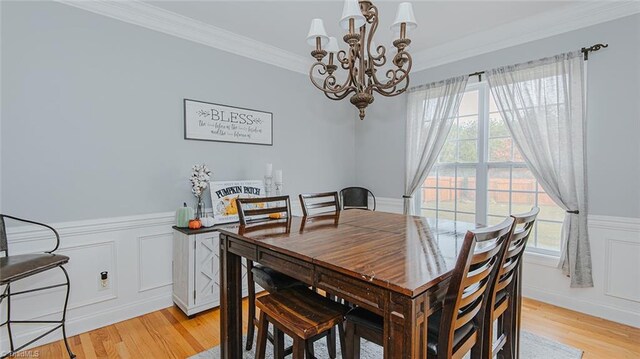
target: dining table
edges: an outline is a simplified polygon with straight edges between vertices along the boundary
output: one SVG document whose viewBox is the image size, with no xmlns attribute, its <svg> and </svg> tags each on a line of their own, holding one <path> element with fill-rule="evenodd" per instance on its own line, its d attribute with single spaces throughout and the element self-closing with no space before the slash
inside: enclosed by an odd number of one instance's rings
<svg viewBox="0 0 640 359">
<path fill-rule="evenodd" d="M 242 258 L 254 261 L 380 315 L 384 320 L 384 358 L 427 358 L 427 324 L 430 316 L 441 308 L 450 277 L 466 232 L 479 226 L 473 223 L 363 210 L 347 210 L 328 215 L 261 220 L 245 225 L 234 224 L 220 228 L 220 310 L 221 358 L 240 358 L 242 351 Z"/>
</svg>

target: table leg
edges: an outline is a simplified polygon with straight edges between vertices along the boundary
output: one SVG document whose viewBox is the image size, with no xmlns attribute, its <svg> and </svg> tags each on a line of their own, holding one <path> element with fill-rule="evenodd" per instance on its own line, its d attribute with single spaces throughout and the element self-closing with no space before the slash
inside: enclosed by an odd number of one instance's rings
<svg viewBox="0 0 640 359">
<path fill-rule="evenodd" d="M 412 298 L 391 294 L 391 298 L 385 307 L 385 311 L 384 338 L 386 339 L 384 347 L 384 359 L 397 358 L 424 359 L 427 355 L 427 316 L 429 305 L 428 295 L 424 294 L 418 297 Z"/>
<path fill-rule="evenodd" d="M 242 308 L 241 257 L 233 253 L 229 252 L 229 241 L 227 236 L 220 234 L 220 294 L 221 298 L 220 309 L 220 314 L 221 358 L 226 359 L 236 358 L 242 354 Z"/>
</svg>

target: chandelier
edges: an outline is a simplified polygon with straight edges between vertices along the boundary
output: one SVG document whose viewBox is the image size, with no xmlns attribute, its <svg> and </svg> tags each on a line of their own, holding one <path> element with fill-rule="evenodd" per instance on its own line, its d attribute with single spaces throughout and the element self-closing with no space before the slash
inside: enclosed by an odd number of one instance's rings
<svg viewBox="0 0 640 359">
<path fill-rule="evenodd" d="M 349 32 L 342 39 L 349 46 L 348 50 L 340 50 L 336 38 L 327 36 L 322 19 L 313 19 L 307 39 L 308 44 L 315 47 L 311 54 L 317 61 L 311 66 L 310 75 L 311 82 L 331 100 L 341 100 L 352 94 L 349 101 L 358 108 L 360 119 L 364 119 L 366 107 L 374 101 L 373 92 L 389 97 L 401 94 L 408 88 L 412 59 L 406 48 L 412 42 L 407 37 L 407 30 L 417 27 L 411 3 L 405 2 L 399 4 L 395 20 L 391 27 L 398 35 L 393 45 L 397 51 L 392 60 L 393 66 L 379 75 L 376 71 L 387 63 L 387 55 L 385 46 L 375 46 L 374 37 L 379 21 L 378 8 L 369 0 L 345 0 L 340 26 Z M 335 75 L 339 67 L 346 71 L 346 80 L 339 82 Z M 327 63 L 322 61 L 328 55 Z"/>
</svg>

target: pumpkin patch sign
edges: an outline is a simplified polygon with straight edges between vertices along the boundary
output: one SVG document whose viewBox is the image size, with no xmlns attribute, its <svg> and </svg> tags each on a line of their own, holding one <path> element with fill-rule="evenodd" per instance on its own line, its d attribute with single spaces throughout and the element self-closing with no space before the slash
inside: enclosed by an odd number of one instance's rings
<svg viewBox="0 0 640 359">
<path fill-rule="evenodd" d="M 184 138 L 190 140 L 199 140 L 240 143 L 263 145 L 273 145 L 272 129 L 273 117 L 272 113 L 193 100 L 184 99 Z"/>
<path fill-rule="evenodd" d="M 238 213 L 237 198 L 247 198 L 264 197 L 264 183 L 260 180 L 246 180 L 244 181 L 216 181 L 210 183 L 210 191 L 214 218 L 217 223 L 224 223 L 235 222 L 239 220 Z M 248 209 L 261 206 L 265 204 L 257 204 Z"/>
</svg>

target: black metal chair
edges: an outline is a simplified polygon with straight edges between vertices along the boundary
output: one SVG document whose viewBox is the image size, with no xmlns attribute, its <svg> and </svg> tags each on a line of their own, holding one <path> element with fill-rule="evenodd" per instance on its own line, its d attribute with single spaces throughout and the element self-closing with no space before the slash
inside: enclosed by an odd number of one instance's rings
<svg viewBox="0 0 640 359">
<path fill-rule="evenodd" d="M 360 187 L 348 187 L 340 190 L 340 199 L 341 205 L 343 210 L 352 209 L 359 209 L 370 210 L 375 211 L 376 207 L 376 199 L 372 192 L 366 188 Z"/>
<path fill-rule="evenodd" d="M 48 225 L 7 215 L 0 214 L 0 255 L 4 255 L 0 259 L 0 286 L 5 286 L 4 292 L 0 297 L 0 304 L 6 297 L 7 301 L 7 320 L 0 324 L 0 328 L 6 325 L 10 344 L 10 351 L 6 353 L 0 353 L 1 358 L 5 358 L 15 356 L 17 352 L 56 330 L 61 328 L 66 348 L 70 357 L 75 358 L 67 339 L 65 326 L 66 312 L 68 304 L 70 284 L 68 274 L 63 265 L 69 262 L 69 257 L 53 253 L 58 249 L 60 242 L 59 235 L 55 229 Z M 11 300 L 13 296 L 54 288 L 66 286 L 66 292 L 64 306 L 61 320 L 12 320 L 11 305 Z M 56 245 L 52 250 L 42 253 L 15 255 L 9 255 L 7 235 L 5 223 L 5 219 L 9 219 L 40 226 L 50 229 L 56 236 Z M 67 282 L 53 285 L 15 292 L 11 293 L 11 283 L 55 268 L 61 268 Z M 58 325 L 26 343 L 16 348 L 12 334 L 12 324 L 25 324 L 27 323 L 54 324 Z"/>
</svg>

